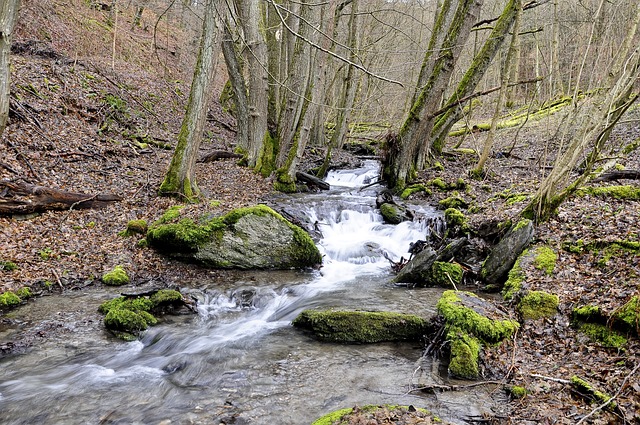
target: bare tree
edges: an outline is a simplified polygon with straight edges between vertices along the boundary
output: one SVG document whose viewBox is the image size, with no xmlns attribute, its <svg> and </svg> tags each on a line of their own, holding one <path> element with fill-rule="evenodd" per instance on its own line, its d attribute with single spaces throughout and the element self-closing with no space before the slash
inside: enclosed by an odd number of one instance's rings
<svg viewBox="0 0 640 425">
<path fill-rule="evenodd" d="M 619 48 L 616 58 L 609 69 L 608 78 L 605 84 L 605 89 L 594 95 L 581 100 L 575 97 L 574 106 L 565 120 L 567 127 L 563 129 L 564 135 L 553 168 L 542 182 L 538 191 L 523 212 L 524 216 L 540 221 L 548 219 L 562 202 L 584 183 L 589 176 L 605 145 L 609 140 L 610 134 L 623 115 L 640 96 L 637 87 L 637 82 L 640 77 L 640 49 L 633 43 L 640 21 L 640 8 L 637 8 L 628 28 L 626 36 Z M 576 178 L 570 179 L 570 174 L 582 159 L 584 163 L 584 171 Z"/>
<path fill-rule="evenodd" d="M 223 5 L 220 0 L 208 0 L 203 21 L 203 30 L 199 52 L 185 115 L 178 138 L 177 145 L 166 175 L 159 189 L 159 193 L 163 195 L 176 195 L 183 196 L 190 201 L 200 198 L 201 194 L 196 182 L 195 167 L 201 142 L 208 109 L 208 101 L 214 77 L 222 34 L 222 24 L 221 13 Z"/>
<path fill-rule="evenodd" d="M 0 134 L 1 136 L 7 124 L 9 111 L 10 75 L 10 49 L 13 30 L 17 17 L 19 6 L 19 0 L 3 0 L 0 6 Z"/>
</svg>

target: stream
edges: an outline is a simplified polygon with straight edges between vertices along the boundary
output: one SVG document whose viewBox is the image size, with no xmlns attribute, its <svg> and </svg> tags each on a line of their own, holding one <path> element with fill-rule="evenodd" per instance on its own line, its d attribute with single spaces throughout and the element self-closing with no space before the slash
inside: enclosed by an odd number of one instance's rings
<svg viewBox="0 0 640 425">
<path fill-rule="evenodd" d="M 35 299 L 6 315 L 12 323 L 0 325 L 0 345 L 22 332 L 55 329 L 59 337 L 41 340 L 24 353 L 0 357 L 0 424 L 225 424 L 304 425 L 333 410 L 367 404 L 408 404 L 427 408 L 454 423 L 465 424 L 466 417 L 482 415 L 493 407 L 492 395 L 481 387 L 464 391 L 429 394 L 409 391 L 411 385 L 460 383 L 448 379 L 445 368 L 435 359 L 421 359 L 422 345 L 415 343 L 391 343 L 363 345 L 320 343 L 290 324 L 303 309 L 336 307 L 341 309 L 386 310 L 431 317 L 442 290 L 435 288 L 408 289 L 390 284 L 390 263 L 383 255 L 383 249 L 391 259 L 408 258 L 409 243 L 426 237 L 429 219 L 439 215 L 432 207 L 411 206 L 425 219 L 393 225 L 384 224 L 374 205 L 378 186 L 357 190 L 377 178 L 378 170 L 375 161 L 366 161 L 362 169 L 332 172 L 327 178 L 332 190 L 314 194 L 287 195 L 275 200 L 283 208 L 302 212 L 323 234 L 317 244 L 325 259 L 320 271 L 263 271 L 239 272 L 223 286 L 205 281 L 180 290 L 198 299 L 198 315 L 165 317 L 159 325 L 150 328 L 139 341 L 121 342 L 105 332 L 97 306 L 127 289 L 96 286 L 81 291 Z"/>
</svg>

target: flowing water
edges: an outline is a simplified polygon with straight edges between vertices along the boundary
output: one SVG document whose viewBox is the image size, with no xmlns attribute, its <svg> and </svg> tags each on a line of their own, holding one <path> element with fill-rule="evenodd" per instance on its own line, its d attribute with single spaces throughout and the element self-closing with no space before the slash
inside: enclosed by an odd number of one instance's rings
<svg viewBox="0 0 640 425">
<path fill-rule="evenodd" d="M 466 415 L 478 415 L 490 408 L 488 395 L 479 391 L 429 395 L 409 392 L 410 385 L 447 379 L 436 363 L 421 359 L 422 347 L 416 343 L 392 343 L 364 345 L 321 344 L 290 324 L 303 309 L 332 307 L 346 309 L 383 310 L 411 313 L 431 317 L 441 290 L 399 288 L 390 284 L 390 264 L 383 254 L 394 260 L 408 256 L 409 243 L 425 237 L 435 210 L 415 206 L 424 219 L 395 226 L 384 224 L 375 207 L 375 188 L 357 190 L 377 177 L 376 163 L 370 161 L 360 170 L 332 172 L 327 180 L 333 186 L 329 192 L 283 197 L 277 201 L 282 208 L 301 212 L 321 233 L 318 245 L 325 258 L 319 271 L 275 271 L 241 272 L 224 286 L 207 282 L 181 289 L 198 299 L 198 316 L 167 316 L 160 325 L 150 328 L 139 341 L 124 343 L 104 332 L 97 306 L 103 301 L 114 297 L 120 289 L 97 287 L 74 293 L 36 299 L 10 313 L 11 324 L 0 328 L 0 344 L 27 330 L 34 339 L 42 332 L 56 330 L 57 339 L 44 339 L 25 353 L 0 359 L 0 424 L 171 424 L 308 424 L 321 415 L 340 408 L 369 404 L 410 404 L 428 408 L 459 424 Z"/>
</svg>

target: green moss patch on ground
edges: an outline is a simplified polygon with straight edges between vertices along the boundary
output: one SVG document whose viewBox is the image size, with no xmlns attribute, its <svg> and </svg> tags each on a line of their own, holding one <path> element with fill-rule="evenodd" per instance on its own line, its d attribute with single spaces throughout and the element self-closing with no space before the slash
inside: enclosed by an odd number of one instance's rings
<svg viewBox="0 0 640 425">
<path fill-rule="evenodd" d="M 543 291 L 530 291 L 522 297 L 521 297 L 517 305 L 517 309 L 522 318 L 525 319 L 537 320 L 546 317 L 550 317 L 556 314 L 558 310 L 559 298 L 557 295 L 547 293 Z"/>
</svg>

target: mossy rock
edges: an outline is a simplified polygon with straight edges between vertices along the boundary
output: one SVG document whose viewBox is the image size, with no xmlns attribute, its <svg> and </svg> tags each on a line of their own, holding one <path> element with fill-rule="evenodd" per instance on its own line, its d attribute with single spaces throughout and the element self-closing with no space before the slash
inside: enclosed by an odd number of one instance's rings
<svg viewBox="0 0 640 425">
<path fill-rule="evenodd" d="M 448 368 L 449 373 L 456 377 L 467 379 L 477 379 L 479 376 L 479 365 L 480 343 L 476 338 L 461 330 L 454 327 L 447 332 L 447 339 L 450 343 L 450 360 Z"/>
<path fill-rule="evenodd" d="M 443 422 L 439 417 L 434 415 L 428 410 L 411 406 L 391 405 L 366 405 L 359 407 L 340 409 L 327 414 L 311 423 L 314 425 L 344 425 L 354 423 L 369 423 L 367 420 L 378 422 L 376 418 L 383 417 L 390 421 L 389 423 L 400 423 L 401 418 L 412 417 L 421 422 L 407 422 L 403 421 L 402 423 L 436 423 L 444 425 L 450 424 L 447 422 Z"/>
<path fill-rule="evenodd" d="M 410 219 L 407 215 L 407 209 L 404 207 L 396 204 L 390 203 L 385 203 L 380 206 L 380 212 L 385 221 L 390 224 L 397 224 Z"/>
<path fill-rule="evenodd" d="M 463 269 L 459 264 L 439 261 L 435 261 L 430 269 L 431 277 L 429 283 L 435 286 L 447 288 L 453 287 L 462 283 L 463 273 Z"/>
<path fill-rule="evenodd" d="M 521 263 L 530 256 L 529 251 L 525 250 L 518 258 L 510 271 L 509 269 L 507 280 L 504 285 L 502 292 L 503 298 L 507 301 L 512 300 L 515 296 L 518 293 L 522 290 L 525 279 L 525 275 L 522 269 Z"/>
<path fill-rule="evenodd" d="M 148 225 L 146 220 L 132 220 L 127 223 L 126 229 L 118 234 L 119 236 L 126 237 L 130 237 L 136 235 L 145 235 L 148 230 Z"/>
<path fill-rule="evenodd" d="M 559 302 L 559 298 L 557 295 L 551 294 L 541 291 L 529 291 L 527 294 L 520 298 L 517 309 L 523 319 L 537 320 L 546 317 L 551 317 L 557 313 Z"/>
<path fill-rule="evenodd" d="M 263 269 L 281 269 L 311 267 L 321 263 L 323 258 L 309 235 L 299 227 L 292 224 L 270 208 L 264 205 L 237 209 L 217 218 L 204 217 L 197 221 L 187 218 L 180 219 L 180 215 L 172 217 L 170 222 L 163 216 L 159 223 L 152 225 L 147 234 L 147 241 L 150 246 L 175 258 L 196 262 L 207 267 L 218 268 Z"/>
<path fill-rule="evenodd" d="M 449 208 L 444 211 L 445 219 L 448 228 L 456 228 L 465 229 L 467 228 L 466 219 L 465 215 L 456 208 Z"/>
<path fill-rule="evenodd" d="M 437 304 L 437 310 L 451 329 L 458 329 L 476 337 L 484 344 L 491 345 L 499 343 L 510 336 L 518 329 L 519 325 L 517 321 L 510 319 L 493 305 L 490 301 L 482 299 L 469 292 L 448 290 L 443 293 Z"/>
<path fill-rule="evenodd" d="M 114 267 L 114 269 L 102 275 L 102 279 L 103 283 L 110 286 L 119 286 L 124 285 L 129 283 L 130 281 L 129 277 L 124 268 L 120 265 Z"/>
<path fill-rule="evenodd" d="M 99 306 L 98 311 L 105 315 L 104 321 L 105 327 L 118 337 L 125 340 L 131 340 L 135 339 L 139 333 L 145 330 L 150 326 L 155 325 L 158 321 L 154 314 L 165 311 L 164 308 L 171 305 L 182 304 L 183 299 L 181 294 L 177 291 L 168 289 L 161 289 L 149 296 L 145 295 L 137 296 L 121 296 L 104 302 Z"/>
<path fill-rule="evenodd" d="M 418 341 L 428 332 L 429 328 L 428 322 L 417 316 L 413 315 L 389 312 L 383 312 L 316 310 L 305 310 L 292 322 L 293 326 L 311 330 L 316 337 L 325 341 L 349 343 L 372 343 L 386 341 L 398 341 L 407 340 Z"/>
</svg>

